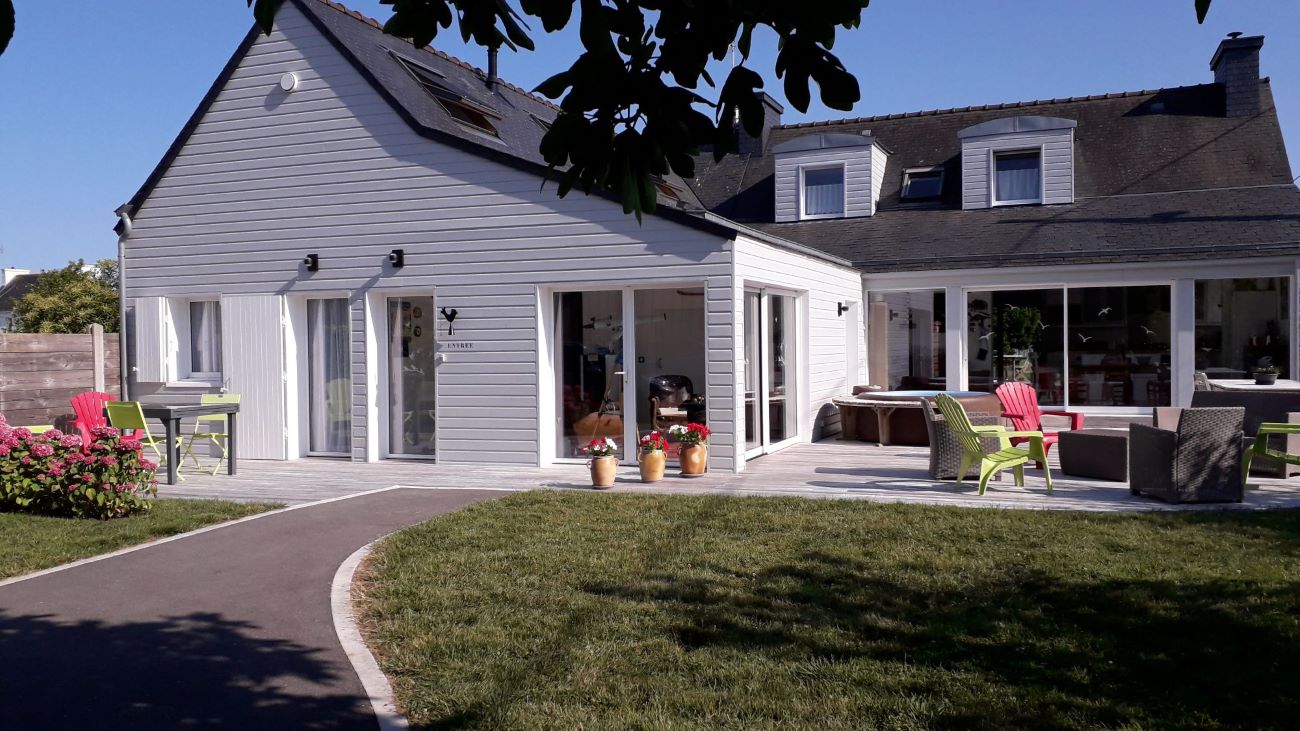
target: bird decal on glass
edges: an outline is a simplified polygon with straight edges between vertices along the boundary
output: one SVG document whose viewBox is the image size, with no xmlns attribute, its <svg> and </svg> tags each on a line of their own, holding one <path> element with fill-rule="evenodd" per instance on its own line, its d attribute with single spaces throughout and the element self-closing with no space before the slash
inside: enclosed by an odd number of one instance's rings
<svg viewBox="0 0 1300 731">
<path fill-rule="evenodd" d="M 1104 317 L 1108 315 L 1112 311 L 1112 307 L 1104 307 L 1098 311 L 1098 317 Z"/>
<path fill-rule="evenodd" d="M 1149 328 L 1144 325 L 1139 325 L 1144 334 L 1148 336 L 1151 336 L 1155 334 L 1155 331 Z"/>
<path fill-rule="evenodd" d="M 1086 343 L 1094 337 L 1086 336 L 1081 333 L 1077 333 L 1077 335 L 1081 341 L 1081 342 Z"/>
<path fill-rule="evenodd" d="M 1045 322 L 1039 321 L 1038 326 L 1039 324 L 1040 330 L 1044 330 L 1048 329 L 1049 325 Z"/>
</svg>

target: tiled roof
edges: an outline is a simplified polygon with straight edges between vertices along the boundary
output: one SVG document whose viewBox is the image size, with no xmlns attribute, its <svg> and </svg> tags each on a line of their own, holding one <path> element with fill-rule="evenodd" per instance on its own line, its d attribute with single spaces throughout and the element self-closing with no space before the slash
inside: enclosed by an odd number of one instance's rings
<svg viewBox="0 0 1300 731">
<path fill-rule="evenodd" d="M 12 310 L 15 302 L 32 290 L 39 275 L 34 273 L 16 275 L 9 283 L 0 287 L 0 311 Z"/>
<path fill-rule="evenodd" d="M 781 125 L 770 131 L 768 148 L 806 134 L 830 131 L 855 134 L 868 130 L 889 152 L 877 213 L 875 217 L 774 224 L 773 156 L 769 153 L 731 157 L 715 164 L 709 154 L 698 158 L 700 172 L 693 183 L 702 201 L 716 213 L 778 236 L 849 259 L 868 271 L 926 268 L 1031 264 L 1034 250 L 1074 262 L 1231 255 L 1252 256 L 1299 242 L 1300 196 L 1293 182 L 1267 78 L 1261 80 L 1262 113 L 1244 118 L 1225 117 L 1222 85 L 1214 84 Z M 1075 204 L 960 211 L 961 160 L 958 130 L 990 120 L 1030 114 L 1075 120 Z M 899 197 L 904 169 L 938 165 L 946 169 L 942 200 L 923 204 L 902 202 Z"/>
</svg>

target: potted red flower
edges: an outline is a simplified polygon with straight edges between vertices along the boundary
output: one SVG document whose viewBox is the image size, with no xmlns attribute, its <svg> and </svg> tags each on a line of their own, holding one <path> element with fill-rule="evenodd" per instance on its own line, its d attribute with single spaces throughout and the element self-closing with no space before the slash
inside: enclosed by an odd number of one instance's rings
<svg viewBox="0 0 1300 731">
<path fill-rule="evenodd" d="M 591 440 L 584 451 L 590 458 L 588 465 L 590 469 L 593 486 L 597 488 L 606 488 L 614 485 L 618 460 L 616 456 L 617 446 L 613 440 L 607 437 L 599 437 Z"/>
<path fill-rule="evenodd" d="M 674 435 L 682 446 L 679 457 L 681 468 L 681 477 L 697 477 L 704 474 L 707 470 L 708 446 L 708 439 L 712 431 L 702 423 L 690 423 L 684 426 L 678 424 L 670 428 L 670 433 Z"/>
<path fill-rule="evenodd" d="M 663 478 L 665 470 L 667 441 L 665 437 L 657 431 L 653 431 L 641 437 L 639 444 L 638 457 L 641 479 L 643 483 L 657 482 Z"/>
</svg>

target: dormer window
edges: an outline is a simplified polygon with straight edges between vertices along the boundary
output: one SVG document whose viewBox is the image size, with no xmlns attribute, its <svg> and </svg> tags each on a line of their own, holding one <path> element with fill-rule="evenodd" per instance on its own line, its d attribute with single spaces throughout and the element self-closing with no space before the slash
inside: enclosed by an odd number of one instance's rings
<svg viewBox="0 0 1300 731">
<path fill-rule="evenodd" d="M 1042 202 L 1041 150 L 1000 152 L 994 154 L 995 182 L 995 205 L 1036 204 Z"/>
<path fill-rule="evenodd" d="M 845 207 L 845 167 L 842 163 L 833 165 L 812 167 L 806 166 L 801 168 L 801 199 L 802 203 L 801 218 L 807 219 L 844 217 Z"/>
<path fill-rule="evenodd" d="M 922 168 L 912 168 L 904 171 L 904 177 L 900 196 L 903 201 L 913 201 L 935 199 L 939 198 L 943 189 L 944 171 L 942 167 L 926 167 Z"/>
</svg>

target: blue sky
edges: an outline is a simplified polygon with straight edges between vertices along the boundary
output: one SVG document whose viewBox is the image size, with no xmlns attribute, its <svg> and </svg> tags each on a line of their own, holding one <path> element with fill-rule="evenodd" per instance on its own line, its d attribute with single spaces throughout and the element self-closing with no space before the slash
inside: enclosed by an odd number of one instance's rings
<svg viewBox="0 0 1300 731">
<path fill-rule="evenodd" d="M 87 0 L 71 3 L 17 0 L 18 34 L 0 62 L 0 263 L 36 269 L 57 267 L 74 258 L 96 259 L 115 255 L 112 211 L 136 191 L 209 87 L 252 22 L 244 0 Z M 1196 25 L 1192 0 L 1045 2 L 1041 0 L 873 0 L 860 30 L 843 34 L 835 50 L 862 82 L 863 98 L 851 116 L 1194 84 L 1212 80 L 1207 64 L 1218 41 L 1229 30 L 1266 34 L 1262 73 L 1271 76 L 1286 139 L 1294 155 L 1300 152 L 1300 3 L 1295 0 L 1217 0 L 1204 27 Z M 502 55 L 502 76 L 528 89 L 569 64 L 578 47 L 574 32 L 539 38 L 537 54 Z M 770 90 L 781 99 L 779 82 L 771 74 L 772 46 L 760 43 L 750 64 L 767 76 Z M 481 67 L 484 53 L 449 37 L 435 44 Z M 388 16 L 378 0 L 351 0 L 350 7 L 380 20 Z M 814 105 L 806 116 L 787 109 L 786 121 L 844 116 Z"/>
</svg>

